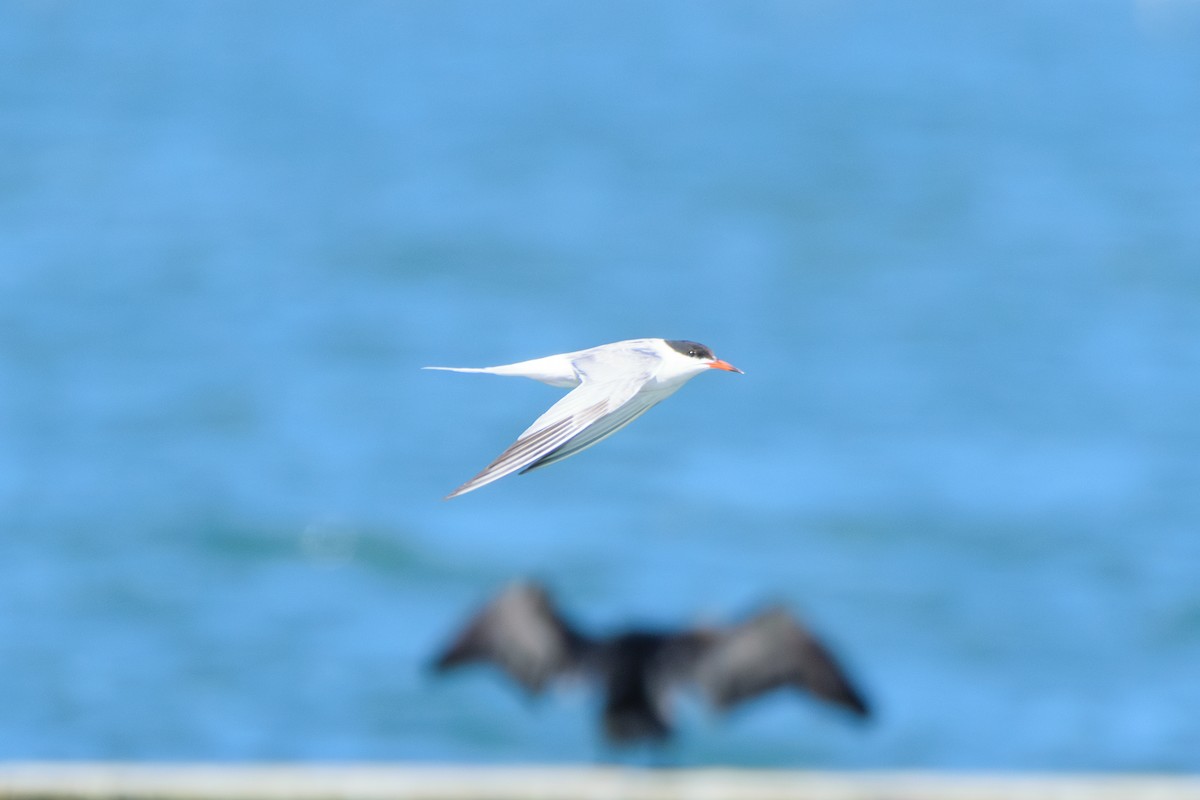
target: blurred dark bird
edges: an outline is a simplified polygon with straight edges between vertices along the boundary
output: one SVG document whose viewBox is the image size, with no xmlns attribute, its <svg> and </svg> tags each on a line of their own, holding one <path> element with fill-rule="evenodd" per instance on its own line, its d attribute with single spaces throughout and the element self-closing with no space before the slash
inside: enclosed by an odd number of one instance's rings
<svg viewBox="0 0 1200 800">
<path fill-rule="evenodd" d="M 533 695 L 540 694 L 553 679 L 578 675 L 599 686 L 603 694 L 603 731 L 609 743 L 630 744 L 645 740 L 663 742 L 672 735 L 670 701 L 674 691 L 694 686 L 716 709 L 725 710 L 770 691 L 790 686 L 866 718 L 869 706 L 822 643 L 784 608 L 770 608 L 735 626 L 674 631 L 629 630 L 609 637 L 589 637 L 574 629 L 556 609 L 546 589 L 533 582 L 512 583 L 474 615 L 434 663 L 439 673 L 468 663 L 493 662 Z"/>
</svg>

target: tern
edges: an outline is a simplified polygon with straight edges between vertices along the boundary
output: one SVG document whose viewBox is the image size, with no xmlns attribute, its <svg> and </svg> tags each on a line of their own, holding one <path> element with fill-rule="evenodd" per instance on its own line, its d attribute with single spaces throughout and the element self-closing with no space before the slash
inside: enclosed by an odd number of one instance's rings
<svg viewBox="0 0 1200 800">
<path fill-rule="evenodd" d="M 628 340 L 506 365 L 479 368 L 427 367 L 423 369 L 527 377 L 556 387 L 573 389 L 532 423 L 511 446 L 473 478 L 446 496 L 446 500 L 462 495 L 517 471 L 522 473 L 548 465 L 574 455 L 608 437 L 681 388 L 689 379 L 712 368 L 741 373 L 736 367 L 715 357 L 708 347 L 692 341 L 648 338 Z"/>
<path fill-rule="evenodd" d="M 640 741 L 663 742 L 672 736 L 670 702 L 675 691 L 695 687 L 716 709 L 725 710 L 777 689 L 799 689 L 862 718 L 869 716 L 869 705 L 824 644 L 785 608 L 776 605 L 732 626 L 675 630 L 628 629 L 607 637 L 588 636 L 575 629 L 556 608 L 546 588 L 532 581 L 522 581 L 510 584 L 472 617 L 432 664 L 439 673 L 472 663 L 491 663 L 504 671 L 531 695 L 538 695 L 556 678 L 582 677 L 599 686 L 603 696 L 602 724 L 605 738 L 612 744 L 629 745 Z"/>
</svg>

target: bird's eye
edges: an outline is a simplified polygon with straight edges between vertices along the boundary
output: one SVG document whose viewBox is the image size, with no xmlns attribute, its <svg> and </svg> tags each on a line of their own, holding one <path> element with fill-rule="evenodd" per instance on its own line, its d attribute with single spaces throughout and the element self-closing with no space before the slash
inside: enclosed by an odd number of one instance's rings
<svg viewBox="0 0 1200 800">
<path fill-rule="evenodd" d="M 665 340 L 668 345 L 677 352 L 686 357 L 697 359 L 712 359 L 713 356 L 710 350 L 702 344 L 685 340 Z"/>
</svg>

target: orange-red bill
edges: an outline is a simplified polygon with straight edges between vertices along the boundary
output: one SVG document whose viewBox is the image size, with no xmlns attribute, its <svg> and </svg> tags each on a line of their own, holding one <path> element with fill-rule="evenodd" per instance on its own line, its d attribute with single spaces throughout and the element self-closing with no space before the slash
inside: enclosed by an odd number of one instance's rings
<svg viewBox="0 0 1200 800">
<path fill-rule="evenodd" d="M 709 363 L 707 367 L 733 372 L 740 374 L 744 374 L 741 370 L 735 367 L 731 364 L 723 360 L 718 359 Z"/>
</svg>

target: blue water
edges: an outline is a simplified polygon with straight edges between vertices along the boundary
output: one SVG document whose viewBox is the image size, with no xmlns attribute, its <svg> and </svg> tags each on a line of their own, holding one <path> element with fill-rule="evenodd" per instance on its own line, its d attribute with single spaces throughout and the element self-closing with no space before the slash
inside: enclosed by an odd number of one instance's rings
<svg viewBox="0 0 1200 800">
<path fill-rule="evenodd" d="M 600 756 L 590 696 L 567 690 L 533 704 L 486 671 L 435 680 L 424 665 L 466 613 L 510 578 L 536 574 L 584 626 L 732 620 L 769 601 L 785 601 L 827 637 L 879 710 L 866 727 L 796 696 L 774 695 L 721 721 L 685 698 L 675 759 L 682 764 L 1013 769 L 1200 770 L 1200 12 L 1184 0 L 991 4 L 839 2 L 663 3 L 95 3 L 22 0 L 0 8 L 0 758 L 361 759 L 570 763 Z M 641 335 L 701 340 L 747 375 L 707 374 L 617 436 L 573 460 L 444 503 L 440 497 L 479 470 L 560 393 L 534 382 L 420 372 L 422 364 L 497 364 Z"/>
</svg>

